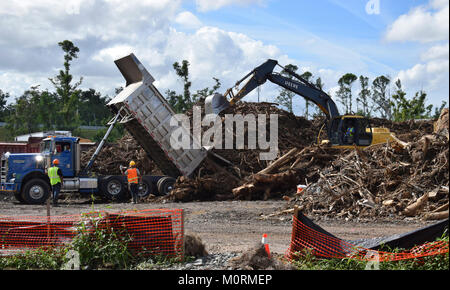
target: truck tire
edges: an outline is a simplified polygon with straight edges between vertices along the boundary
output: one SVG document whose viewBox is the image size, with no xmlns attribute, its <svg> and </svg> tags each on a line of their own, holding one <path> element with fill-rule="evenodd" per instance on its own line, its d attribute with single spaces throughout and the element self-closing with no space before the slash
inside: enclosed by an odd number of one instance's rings
<svg viewBox="0 0 450 290">
<path fill-rule="evenodd" d="M 51 188 L 47 181 L 43 180 L 39 178 L 34 178 L 27 182 L 23 188 L 21 196 L 25 203 L 32 204 L 44 204 L 49 197 L 51 193 Z"/>
<path fill-rule="evenodd" d="M 173 188 L 173 186 L 176 180 L 174 178 L 170 177 L 163 177 L 157 181 L 157 188 L 160 195 L 165 196 L 163 195 L 168 195 Z"/>
<path fill-rule="evenodd" d="M 103 179 L 101 185 L 101 189 L 105 197 L 106 197 L 110 200 L 124 200 L 126 196 L 127 191 L 126 189 L 126 185 L 123 183 L 121 178 L 117 176 L 108 176 Z"/>
<path fill-rule="evenodd" d="M 144 178 L 143 178 L 141 183 L 139 185 L 138 192 L 138 196 L 141 198 L 146 197 L 154 191 L 152 182 L 149 181 Z"/>
</svg>

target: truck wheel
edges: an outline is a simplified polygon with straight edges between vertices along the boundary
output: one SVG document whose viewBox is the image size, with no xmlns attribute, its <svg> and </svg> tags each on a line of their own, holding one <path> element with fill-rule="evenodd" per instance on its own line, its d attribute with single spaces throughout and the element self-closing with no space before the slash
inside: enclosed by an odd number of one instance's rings
<svg viewBox="0 0 450 290">
<path fill-rule="evenodd" d="M 102 191 L 105 196 L 110 200 L 123 200 L 125 197 L 126 192 L 125 187 L 125 186 L 120 178 L 115 176 L 111 176 L 106 178 L 105 178 L 102 183 Z"/>
<path fill-rule="evenodd" d="M 163 177 L 157 181 L 157 188 L 160 195 L 168 195 L 173 188 L 173 186 L 176 180 L 174 178 L 170 177 Z"/>
<path fill-rule="evenodd" d="M 152 193 L 153 192 L 153 188 L 152 183 L 144 179 L 141 180 L 143 181 L 139 184 L 138 191 L 138 196 L 141 198 L 145 197 Z"/>
<path fill-rule="evenodd" d="M 22 198 L 26 203 L 31 204 L 43 204 L 48 199 L 50 195 L 51 189 L 50 185 L 45 181 L 41 179 L 37 178 L 36 178 L 27 182 L 24 187 L 22 193 Z"/>
</svg>

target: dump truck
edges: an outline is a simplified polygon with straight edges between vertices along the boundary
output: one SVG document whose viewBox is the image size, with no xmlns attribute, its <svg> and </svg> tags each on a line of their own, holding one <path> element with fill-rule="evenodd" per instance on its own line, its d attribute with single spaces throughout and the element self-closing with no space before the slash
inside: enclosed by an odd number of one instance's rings
<svg viewBox="0 0 450 290">
<path fill-rule="evenodd" d="M 164 195 L 169 193 L 177 177 L 182 176 L 190 177 L 208 155 L 207 150 L 198 146 L 194 149 L 172 148 L 170 139 L 175 128 L 170 125 L 171 118 L 176 118 L 176 114 L 165 99 L 153 84 L 155 80 L 133 53 L 114 62 L 127 82 L 125 88 L 107 104 L 114 116 L 108 123 L 109 127 L 105 135 L 94 152 L 85 168 L 81 168 L 80 161 L 80 139 L 76 137 L 53 136 L 43 139 L 40 145 L 40 153 L 21 153 L 13 154 L 8 152 L 2 155 L 1 162 L 0 191 L 13 193 L 16 199 L 22 203 L 35 204 L 42 204 L 49 198 L 51 190 L 50 183 L 46 170 L 51 166 L 53 159 L 59 159 L 63 177 L 61 192 L 78 192 L 84 194 L 102 195 L 110 199 L 122 200 L 129 195 L 126 177 L 122 175 L 99 176 L 92 173 L 91 169 L 96 158 L 102 149 L 115 124 L 121 123 L 165 175 L 157 176 L 144 175 L 139 188 L 139 196 L 144 197 L 151 193 Z M 191 145 L 196 142 L 189 131 L 185 134 L 190 137 Z"/>
</svg>

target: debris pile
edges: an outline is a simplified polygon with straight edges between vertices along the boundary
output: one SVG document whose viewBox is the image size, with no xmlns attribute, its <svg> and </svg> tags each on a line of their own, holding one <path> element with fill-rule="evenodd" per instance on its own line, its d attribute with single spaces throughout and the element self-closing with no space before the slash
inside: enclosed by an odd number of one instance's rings
<svg viewBox="0 0 450 290">
<path fill-rule="evenodd" d="M 304 213 L 333 217 L 341 217 L 349 219 L 356 217 L 364 218 L 379 217 L 391 217 L 400 215 L 409 217 L 418 216 L 427 219 L 439 219 L 448 216 L 449 154 L 448 140 L 443 135 L 433 134 L 424 136 L 417 141 L 409 142 L 405 148 L 391 144 L 382 144 L 363 150 L 354 150 L 341 155 L 333 161 L 329 167 L 324 169 L 319 173 L 320 177 L 316 183 L 310 185 L 298 195 L 291 200 L 291 205 L 298 204 Z"/>
<path fill-rule="evenodd" d="M 135 161 L 137 166 L 142 174 L 151 174 L 160 175 L 162 174 L 155 164 L 147 155 L 138 143 L 127 133 L 127 134 L 115 143 L 106 143 L 96 158 L 92 167 L 91 171 L 101 175 L 120 175 L 120 165 L 127 166 L 131 160 Z M 81 167 L 83 168 L 86 166 L 96 150 L 96 146 L 81 153 Z"/>
<path fill-rule="evenodd" d="M 246 141 L 244 149 L 213 149 L 213 152 L 231 162 L 234 166 L 222 169 L 212 166 L 206 162 L 197 169 L 197 174 L 191 178 L 179 177 L 174 185 L 174 189 L 168 198 L 174 201 L 180 201 L 184 202 L 198 200 L 227 200 L 239 198 L 242 199 L 262 199 L 264 194 L 256 193 L 253 197 L 253 192 L 250 194 L 237 194 L 233 193 L 233 189 L 238 187 L 250 179 L 256 174 L 271 164 L 265 161 L 260 161 L 260 153 L 267 152 L 267 150 L 255 149 L 248 149 L 248 145 Z M 315 142 L 315 139 L 320 126 L 316 126 L 314 122 L 277 108 L 275 104 L 262 102 L 262 103 L 241 102 L 232 107 L 224 111 L 223 114 L 240 114 L 244 115 L 251 114 L 255 116 L 261 114 L 266 116 L 266 123 L 269 131 L 269 126 L 270 114 L 278 114 L 278 144 L 279 154 L 283 154 L 294 148 L 303 148 Z M 293 181 L 283 189 L 289 189 L 295 187 L 296 181 Z M 223 125 L 222 136 L 223 143 L 225 139 L 225 129 Z M 244 137 L 247 141 L 248 127 L 246 125 Z M 289 179 L 289 175 L 285 175 L 279 179 L 279 185 L 283 178 Z M 312 154 L 306 154 L 305 158 L 309 157 L 308 161 L 311 161 Z M 186 114 L 192 119 L 192 111 Z M 323 160 L 319 155 L 316 160 Z M 222 116 L 222 123 L 224 123 L 224 116 Z M 201 128 L 205 131 L 209 128 Z M 298 165 L 304 164 L 299 161 Z M 197 106 L 203 107 L 201 103 Z M 233 135 L 234 140 L 237 138 Z"/>
<path fill-rule="evenodd" d="M 249 249 L 240 256 L 236 257 L 232 259 L 228 262 L 228 266 L 233 270 L 294 270 L 293 266 L 289 263 L 284 263 L 276 257 L 271 257 L 269 258 L 265 249 L 264 244 L 258 244 L 253 247 Z"/>
<path fill-rule="evenodd" d="M 434 124 L 434 133 L 435 133 L 446 136 L 448 141 L 449 137 L 449 110 L 448 108 L 444 108 L 441 112 L 440 116 L 436 122 Z"/>
<path fill-rule="evenodd" d="M 341 152 L 337 149 L 314 145 L 305 147 L 301 150 L 298 148 L 294 148 L 262 170 L 248 177 L 244 180 L 244 184 L 232 190 L 235 199 L 252 200 L 276 198 L 282 197 L 283 195 L 292 193 L 298 184 L 314 182 L 318 180 L 321 169 L 327 167 Z"/>
<path fill-rule="evenodd" d="M 208 255 L 208 253 L 206 250 L 205 246 L 200 237 L 194 234 L 186 234 L 184 240 L 185 238 L 184 244 L 185 250 L 184 254 L 188 257 L 194 257 L 198 258 L 199 257 L 203 257 Z"/>
<path fill-rule="evenodd" d="M 230 179 L 229 175 L 224 173 L 219 172 L 217 173 L 211 173 L 204 175 L 200 175 L 193 178 L 187 178 L 182 176 L 177 179 L 173 189 L 169 196 L 165 197 L 169 200 L 183 202 L 196 201 L 230 200 L 233 198 L 231 190 L 238 185 L 238 181 L 234 179 Z"/>
<path fill-rule="evenodd" d="M 281 155 L 294 148 L 302 148 L 315 143 L 317 134 L 324 120 L 319 120 L 320 125 L 316 125 L 317 122 L 310 121 L 303 117 L 300 117 L 279 108 L 273 103 L 262 102 L 258 103 L 248 102 L 239 102 L 232 107 L 228 108 L 221 113 L 222 129 L 222 148 L 225 148 L 225 139 L 226 135 L 225 128 L 225 115 L 255 115 L 256 129 L 258 125 L 258 115 L 265 115 L 267 133 L 266 139 L 269 140 L 270 126 L 270 115 L 278 115 L 278 148 Z M 268 162 L 259 160 L 260 154 L 269 150 L 263 150 L 258 147 L 255 149 L 248 149 L 248 126 L 244 126 L 244 141 L 245 139 L 244 149 L 214 149 L 214 152 L 233 163 L 240 170 L 242 175 L 246 176 L 259 171 L 267 167 Z M 233 131 L 233 139 L 236 143 L 236 132 Z M 192 111 L 186 114 L 192 119 Z M 202 127 L 203 133 L 210 128 Z M 203 107 L 201 102 L 197 105 Z"/>
<path fill-rule="evenodd" d="M 430 120 L 395 122 L 375 118 L 371 119 L 372 127 L 387 127 L 402 141 L 386 144 L 381 144 L 361 150 L 344 150 L 315 145 L 317 136 L 324 121 L 324 117 L 317 117 L 311 121 L 280 109 L 273 103 L 258 103 L 240 102 L 221 113 L 221 120 L 224 124 L 226 114 L 265 115 L 268 133 L 270 114 L 278 114 L 278 159 L 269 162 L 260 160 L 259 154 L 267 150 L 249 149 L 247 143 L 248 126 L 245 126 L 245 141 L 244 149 L 213 149 L 213 152 L 231 162 L 234 166 L 219 166 L 208 158 L 196 171 L 192 178 L 178 177 L 172 193 L 164 199 L 183 202 L 194 201 L 223 200 L 239 199 L 244 200 L 264 200 L 274 198 L 283 198 L 289 201 L 289 205 L 298 204 L 305 213 L 347 218 L 382 216 L 418 216 L 428 219 L 439 218 L 446 210 L 448 216 L 448 109 L 444 109 L 436 123 Z M 107 144 L 100 153 L 93 167 L 93 171 L 99 174 L 120 174 L 119 166 L 128 164 L 129 160 L 135 160 L 143 174 L 161 174 L 157 167 L 131 136 L 126 135 L 115 144 Z M 93 148 L 82 155 L 82 163 L 86 164 L 96 149 Z M 300 195 L 295 195 L 296 187 L 299 183 L 308 186 Z M 222 129 L 222 141 L 225 142 L 225 125 Z M 192 121 L 193 111 L 187 113 Z M 209 128 L 202 127 L 203 132 Z"/>
</svg>

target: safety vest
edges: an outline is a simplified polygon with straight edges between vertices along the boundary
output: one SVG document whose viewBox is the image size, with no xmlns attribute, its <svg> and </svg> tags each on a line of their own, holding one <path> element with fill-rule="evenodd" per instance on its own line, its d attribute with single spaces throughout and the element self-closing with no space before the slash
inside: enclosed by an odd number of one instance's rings
<svg viewBox="0 0 450 290">
<path fill-rule="evenodd" d="M 347 131 L 347 136 L 353 137 L 354 135 L 354 128 L 352 127 L 350 128 L 348 128 Z"/>
<path fill-rule="evenodd" d="M 138 183 L 138 179 L 137 170 L 136 168 L 129 168 L 127 171 L 127 175 L 128 183 Z"/>
<path fill-rule="evenodd" d="M 48 175 L 50 179 L 50 183 L 52 186 L 58 183 L 61 183 L 61 180 L 58 174 L 58 167 L 54 166 L 48 169 Z"/>
</svg>

